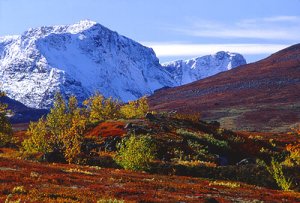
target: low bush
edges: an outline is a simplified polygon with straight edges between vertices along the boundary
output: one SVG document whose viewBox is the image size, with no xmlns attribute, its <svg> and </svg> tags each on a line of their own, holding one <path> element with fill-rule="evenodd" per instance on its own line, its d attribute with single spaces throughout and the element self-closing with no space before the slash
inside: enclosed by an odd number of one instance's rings
<svg viewBox="0 0 300 203">
<path fill-rule="evenodd" d="M 218 148 L 225 149 L 229 149 L 229 147 L 228 142 L 224 140 L 220 140 L 215 138 L 211 135 L 207 134 L 204 134 L 203 137 L 208 143 Z"/>
<path fill-rule="evenodd" d="M 300 166 L 300 144 L 295 145 L 291 145 L 291 144 L 286 147 L 288 153 L 289 153 L 284 162 L 285 165 L 288 166 L 292 167 L 293 166 Z"/>
<path fill-rule="evenodd" d="M 124 200 L 112 199 L 100 199 L 96 202 L 99 203 L 124 203 Z"/>
<path fill-rule="evenodd" d="M 155 151 L 156 153 L 156 146 L 154 142 L 152 140 L 150 136 L 143 135 L 139 137 L 132 135 L 129 138 L 125 139 L 124 138 L 120 144 L 117 154 L 115 158 L 116 163 L 123 167 L 123 168 L 133 170 L 149 170 L 150 168 L 150 163 L 154 160 L 156 156 Z"/>
<path fill-rule="evenodd" d="M 264 166 L 277 183 L 278 187 L 285 191 L 291 190 L 290 189 L 292 185 L 292 179 L 286 177 L 283 171 L 283 167 L 281 166 L 284 164 L 277 161 L 276 161 L 273 157 L 269 166 L 262 161 L 260 161 L 260 164 Z"/>
</svg>

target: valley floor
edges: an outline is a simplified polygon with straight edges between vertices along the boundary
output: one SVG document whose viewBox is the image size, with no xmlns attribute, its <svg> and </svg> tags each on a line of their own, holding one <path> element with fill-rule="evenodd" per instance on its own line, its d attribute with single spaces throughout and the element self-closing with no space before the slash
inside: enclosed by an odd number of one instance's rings
<svg viewBox="0 0 300 203">
<path fill-rule="evenodd" d="M 62 164 L 50 164 L 0 157 L 0 201 L 5 203 L 5 200 L 22 200 L 19 202 L 95 202 L 102 199 L 124 200 L 126 202 L 216 202 L 215 199 L 219 202 L 300 202 L 300 193 L 292 192 L 286 192 L 259 187 L 237 182 L 217 181 L 181 176 L 152 175 L 147 173 L 97 167 Z"/>
</svg>

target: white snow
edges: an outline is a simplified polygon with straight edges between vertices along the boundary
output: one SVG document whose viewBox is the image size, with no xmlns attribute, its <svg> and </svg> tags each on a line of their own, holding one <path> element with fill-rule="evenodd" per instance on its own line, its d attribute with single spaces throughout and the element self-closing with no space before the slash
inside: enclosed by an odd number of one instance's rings
<svg viewBox="0 0 300 203">
<path fill-rule="evenodd" d="M 170 87 L 188 83 L 237 66 L 246 62 L 241 55 L 222 52 L 212 55 L 184 61 L 175 61 L 161 66 L 153 50 L 125 37 L 120 35 L 93 21 L 85 20 L 73 25 L 42 27 L 30 29 L 20 36 L 9 36 L 0 38 L 0 88 L 11 98 L 21 102 L 27 106 L 35 108 L 49 108 L 53 102 L 54 94 L 59 91 L 67 98 L 71 95 L 75 95 L 80 102 L 96 91 L 98 91 L 107 97 L 111 96 L 125 102 L 136 99 L 147 94 L 152 94 L 155 90 L 166 86 Z"/>
<path fill-rule="evenodd" d="M 226 71 L 239 66 L 247 63 L 243 56 L 237 53 L 233 53 L 221 51 L 215 54 L 211 55 L 204 56 L 187 60 L 181 60 L 170 62 L 165 63 L 161 65 L 167 70 L 167 71 L 171 73 L 172 77 L 178 85 L 182 85 L 214 75 L 220 72 Z"/>
<path fill-rule="evenodd" d="M 67 97 L 71 95 L 76 95 L 81 102 L 89 95 L 97 91 L 107 97 L 111 96 L 125 102 L 129 100 L 134 100 L 146 94 L 150 94 L 157 89 L 166 86 L 175 86 L 171 78 L 169 73 L 162 69 L 153 50 L 143 46 L 136 42 L 111 31 L 103 26 L 92 21 L 85 20 L 73 25 L 41 27 L 29 30 L 20 36 L 0 38 L 0 80 L 2 84 L 1 89 L 6 92 L 9 97 L 21 102 L 30 107 L 37 108 L 50 108 L 54 95 L 58 90 Z"/>
</svg>

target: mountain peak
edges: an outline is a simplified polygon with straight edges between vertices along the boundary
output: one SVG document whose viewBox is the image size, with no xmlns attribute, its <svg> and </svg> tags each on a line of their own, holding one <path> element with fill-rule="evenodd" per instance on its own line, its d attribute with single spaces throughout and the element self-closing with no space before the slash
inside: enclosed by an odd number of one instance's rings
<svg viewBox="0 0 300 203">
<path fill-rule="evenodd" d="M 60 91 L 66 98 L 74 94 L 80 102 L 97 90 L 106 97 L 113 97 L 125 102 L 137 99 L 142 96 L 151 94 L 156 90 L 167 86 L 169 87 L 189 83 L 245 63 L 244 58 L 240 55 L 227 52 L 219 52 L 214 55 L 206 56 L 184 61 L 171 62 L 171 67 L 162 67 L 153 50 L 119 34 L 91 20 L 83 20 L 71 25 L 64 25 L 46 26 L 30 29 L 21 36 L 14 38 L 10 37 L 0 40 L 0 80 L 2 84 L 1 89 L 6 92 L 9 97 L 33 108 L 47 108 L 51 107 L 55 93 Z"/>
<path fill-rule="evenodd" d="M 81 32 L 87 30 L 96 25 L 101 25 L 96 22 L 91 20 L 85 19 L 87 20 L 82 20 L 77 23 L 70 25 L 66 26 L 68 27 L 67 31 L 73 34 L 76 34 Z"/>
<path fill-rule="evenodd" d="M 84 20 L 72 25 L 66 25 L 46 26 L 30 29 L 21 36 L 7 40 L 0 41 L 0 73 L 1 89 L 6 92 L 9 97 L 18 101 L 30 107 L 37 108 L 47 108 L 51 107 L 55 93 L 60 91 L 67 98 L 72 95 L 76 95 L 80 102 L 84 100 L 91 94 L 98 91 L 106 97 L 113 97 L 125 102 L 137 99 L 142 96 L 147 94 L 151 94 L 157 89 L 167 86 L 173 86 L 174 84 L 170 76 L 161 66 L 158 59 L 152 49 L 146 47 L 128 38 L 124 37 L 93 21 L 88 20 Z"/>
</svg>

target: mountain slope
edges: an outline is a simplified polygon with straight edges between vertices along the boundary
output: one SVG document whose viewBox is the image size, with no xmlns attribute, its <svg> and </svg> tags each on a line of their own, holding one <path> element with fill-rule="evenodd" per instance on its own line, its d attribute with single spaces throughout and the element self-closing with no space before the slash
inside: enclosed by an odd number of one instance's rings
<svg viewBox="0 0 300 203">
<path fill-rule="evenodd" d="M 165 89 L 158 91 L 149 99 L 153 110 L 163 110 L 165 111 L 174 110 L 191 113 L 196 112 L 202 112 L 202 119 L 220 121 L 223 126 L 227 128 L 242 130 L 287 131 L 300 120 L 300 44 L 297 44 L 276 53 L 265 59 L 258 62 L 242 66 L 193 83 L 178 87 Z"/>
<path fill-rule="evenodd" d="M 20 36 L 6 37 L 0 38 L 0 80 L 2 84 L 1 88 L 10 97 L 25 104 L 30 107 L 37 108 L 50 108 L 55 92 L 59 91 L 67 97 L 73 94 L 81 101 L 97 90 L 107 97 L 111 96 L 123 101 L 134 100 L 146 94 L 150 94 L 157 89 L 166 86 L 175 86 L 169 74 L 160 66 L 159 62 L 152 49 L 145 47 L 134 41 L 120 35 L 108 29 L 97 23 L 90 21 L 81 21 L 77 24 L 65 26 L 58 26 L 42 27 L 29 30 Z"/>
<path fill-rule="evenodd" d="M 193 82 L 216 74 L 220 72 L 226 71 L 239 66 L 246 64 L 246 61 L 242 55 L 235 53 L 220 51 L 213 55 L 209 55 L 195 58 L 188 60 L 181 60 L 165 63 L 161 65 L 167 70 L 167 71 L 171 73 L 172 77 L 176 82 L 177 84 L 181 85 Z"/>
<path fill-rule="evenodd" d="M 134 41 L 118 34 L 95 22 L 86 20 L 73 25 L 40 27 L 34 29 L 30 29 L 20 36 L 14 36 L 0 37 L 0 87 L 9 97 L 22 103 L 31 108 L 44 109 L 51 107 L 55 93 L 60 91 L 66 99 L 71 95 L 75 95 L 80 103 L 90 95 L 98 91 L 106 97 L 112 97 L 125 102 L 136 99 L 144 95 L 152 94 L 155 90 L 165 87 L 172 87 L 192 82 L 222 71 L 230 69 L 245 63 L 244 59 L 241 55 L 223 52 L 219 52 L 214 55 L 201 57 L 187 61 L 170 62 L 162 67 L 152 49 L 145 47 Z"/>
</svg>

